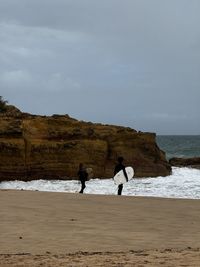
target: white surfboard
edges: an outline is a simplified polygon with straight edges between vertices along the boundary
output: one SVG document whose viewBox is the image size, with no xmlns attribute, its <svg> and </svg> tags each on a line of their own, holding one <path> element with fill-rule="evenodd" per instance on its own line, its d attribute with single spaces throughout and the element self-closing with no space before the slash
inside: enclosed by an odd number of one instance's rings
<svg viewBox="0 0 200 267">
<path fill-rule="evenodd" d="M 116 185 L 123 184 L 127 182 L 125 177 L 124 174 L 123 170 L 120 170 L 113 178 Z M 131 167 L 127 167 L 125 168 L 128 178 L 128 180 L 132 179 L 134 175 L 134 169 Z"/>
</svg>

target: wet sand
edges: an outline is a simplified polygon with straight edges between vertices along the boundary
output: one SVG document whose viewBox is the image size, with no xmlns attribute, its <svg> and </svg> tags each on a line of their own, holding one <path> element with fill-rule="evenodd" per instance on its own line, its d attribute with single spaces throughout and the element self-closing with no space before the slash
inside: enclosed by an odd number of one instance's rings
<svg viewBox="0 0 200 267">
<path fill-rule="evenodd" d="M 1 206 L 0 213 L 0 266 L 119 266 L 199 266 L 200 258 L 200 200 L 169 199 L 137 197 L 94 195 L 29 191 L 0 190 L 0 202 Z"/>
</svg>

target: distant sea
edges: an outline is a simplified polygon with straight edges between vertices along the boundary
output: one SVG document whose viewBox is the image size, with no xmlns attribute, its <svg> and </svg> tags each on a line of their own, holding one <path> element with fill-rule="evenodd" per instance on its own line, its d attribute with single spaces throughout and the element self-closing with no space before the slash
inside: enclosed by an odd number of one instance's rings
<svg viewBox="0 0 200 267">
<path fill-rule="evenodd" d="M 146 178 L 135 178 L 124 185 L 122 194 L 129 196 L 149 196 L 156 197 L 177 198 L 200 199 L 200 170 L 189 168 L 184 168 L 172 167 L 172 174 L 166 177 Z M 167 159 L 174 157 L 200 157 L 200 136 L 176 136 L 157 136 L 157 144 L 166 154 Z M 0 189 L 33 190 L 43 191 L 64 192 L 77 193 L 80 189 L 80 183 L 76 180 L 65 181 L 53 180 L 36 180 L 34 181 L 24 182 L 20 181 L 4 182 L 0 183 Z M 112 178 L 108 179 L 100 179 L 93 179 L 86 182 L 86 188 L 84 193 L 95 194 L 104 194 L 117 195 L 117 187 L 114 183 Z"/>
<path fill-rule="evenodd" d="M 166 156 L 168 160 L 169 159 L 173 157 L 180 157 L 184 158 L 195 157 L 200 157 L 200 135 L 158 135 L 156 139 L 158 145 L 162 150 L 166 152 Z"/>
</svg>

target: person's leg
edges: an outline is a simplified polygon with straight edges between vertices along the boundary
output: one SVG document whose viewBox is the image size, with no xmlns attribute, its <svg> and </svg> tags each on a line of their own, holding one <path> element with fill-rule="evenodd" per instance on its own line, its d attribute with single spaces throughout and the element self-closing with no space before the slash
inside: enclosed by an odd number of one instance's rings
<svg viewBox="0 0 200 267">
<path fill-rule="evenodd" d="M 85 181 L 81 181 L 81 186 L 82 184 L 81 189 L 79 193 L 83 193 L 84 190 L 86 186 L 85 185 Z"/>
<path fill-rule="evenodd" d="M 83 192 L 85 188 L 86 187 L 85 182 L 86 181 L 83 181 L 82 188 Z"/>
<path fill-rule="evenodd" d="M 120 184 L 118 187 L 118 195 L 121 195 L 123 187 L 123 184 Z"/>
</svg>

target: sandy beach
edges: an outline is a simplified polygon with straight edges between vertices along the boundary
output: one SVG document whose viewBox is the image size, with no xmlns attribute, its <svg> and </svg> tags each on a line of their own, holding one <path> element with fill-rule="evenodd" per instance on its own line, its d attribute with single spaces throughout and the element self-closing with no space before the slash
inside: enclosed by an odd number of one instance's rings
<svg viewBox="0 0 200 267">
<path fill-rule="evenodd" d="M 0 213 L 0 266 L 117 266 L 200 266 L 200 200 L 193 200 L 116 196 L 42 192 L 36 191 L 26 191 L 0 190 L 0 202 L 1 206 Z"/>
</svg>

